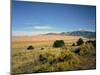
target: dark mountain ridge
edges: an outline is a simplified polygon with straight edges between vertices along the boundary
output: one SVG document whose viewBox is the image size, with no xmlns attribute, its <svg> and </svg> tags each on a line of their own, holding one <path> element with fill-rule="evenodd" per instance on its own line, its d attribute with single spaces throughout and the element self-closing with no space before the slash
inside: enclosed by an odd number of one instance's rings
<svg viewBox="0 0 100 75">
<path fill-rule="evenodd" d="M 71 36 L 69 35 L 74 36 L 82 36 L 88 38 L 95 38 L 96 36 L 96 32 L 90 31 L 74 31 L 70 32 L 66 32 L 56 33 L 48 33 L 43 35 L 68 35 Z"/>
<path fill-rule="evenodd" d="M 70 32 L 63 32 L 60 34 L 64 35 L 68 35 L 77 36 L 81 36 L 89 38 L 95 38 L 96 36 L 96 32 L 88 31 L 74 31 Z"/>
</svg>

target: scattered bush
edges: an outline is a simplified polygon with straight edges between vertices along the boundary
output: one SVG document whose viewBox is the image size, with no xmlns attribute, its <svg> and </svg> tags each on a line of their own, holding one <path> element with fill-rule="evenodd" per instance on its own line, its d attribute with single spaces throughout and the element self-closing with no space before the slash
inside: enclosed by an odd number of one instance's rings
<svg viewBox="0 0 100 75">
<path fill-rule="evenodd" d="M 39 61 L 43 64 L 47 62 L 47 57 L 46 57 L 41 54 L 39 56 Z"/>
<path fill-rule="evenodd" d="M 55 64 L 56 64 L 56 58 L 52 56 L 49 56 L 48 58 L 48 62 L 50 65 Z"/>
<path fill-rule="evenodd" d="M 75 43 L 73 43 L 72 46 L 75 46 Z"/>
<path fill-rule="evenodd" d="M 77 45 L 79 46 L 83 44 L 84 42 L 82 38 L 79 38 L 78 42 L 77 40 Z"/>
<path fill-rule="evenodd" d="M 62 51 L 60 55 L 59 54 L 58 62 L 68 61 L 69 60 L 73 58 L 72 52 L 68 50 L 66 51 Z"/>
<path fill-rule="evenodd" d="M 63 40 L 56 40 L 53 45 L 54 48 L 56 48 L 64 46 L 65 44 Z"/>
<path fill-rule="evenodd" d="M 28 51 L 22 50 L 24 51 L 19 50 L 19 53 L 17 50 L 17 54 L 15 54 L 13 58 L 14 60 L 13 65 L 14 63 L 12 72 L 17 73 L 33 73 L 48 72 L 60 71 L 73 70 L 79 69 L 79 67 L 80 69 L 85 68 L 83 66 L 85 66 L 88 68 L 85 63 L 85 65 L 84 64 L 84 62 L 83 61 L 87 62 L 88 60 L 87 58 L 89 57 L 90 60 L 90 58 L 93 59 L 91 62 L 94 60 L 94 59 L 90 56 L 88 55 L 95 55 L 95 48 L 92 43 L 92 42 L 82 44 L 82 45 L 69 48 L 70 47 L 69 45 L 68 49 L 65 50 L 65 48 L 63 50 L 62 47 L 65 47 L 63 46 L 67 47 L 64 44 L 64 41 L 63 44 L 63 45 L 60 46 L 61 48 L 50 48 L 46 50 L 42 50 L 43 47 L 40 47 L 41 50 Z M 74 53 L 72 49 L 74 48 L 74 50 L 75 48 Z M 56 47 L 59 47 L 57 43 Z M 83 67 L 81 68 L 80 67 L 81 67 L 81 66 Z M 95 44 L 95 41 L 94 42 Z M 30 47 L 29 48 L 30 50 Z M 34 50 L 34 47 L 33 48 Z M 80 55 L 77 55 L 78 54 Z M 17 62 L 18 61 L 20 62 Z M 81 62 L 83 63 L 80 63 Z M 89 63 L 90 65 L 90 62 Z"/>
<path fill-rule="evenodd" d="M 69 66 L 75 67 L 73 66 L 78 65 L 82 62 L 81 61 L 80 58 L 78 57 L 80 56 L 73 56 L 73 58 L 72 59 L 68 61 Z"/>
<path fill-rule="evenodd" d="M 35 48 L 31 45 L 27 47 L 27 50 L 31 50 Z"/>
<path fill-rule="evenodd" d="M 87 43 L 89 44 L 85 44 L 80 47 L 80 55 L 85 56 L 94 55 L 95 53 L 95 49 L 92 44 L 93 43 Z"/>
<path fill-rule="evenodd" d="M 95 39 L 92 43 L 95 48 L 96 48 L 96 41 Z"/>
<path fill-rule="evenodd" d="M 58 71 L 62 71 L 69 70 L 70 69 L 70 65 L 68 65 L 68 62 L 61 62 L 57 63 L 55 67 L 57 68 L 54 70 Z"/>
<path fill-rule="evenodd" d="M 72 61 L 68 62 L 64 61 L 65 62 L 61 62 L 57 63 L 55 67 L 56 67 L 55 70 L 56 71 L 62 71 L 73 70 L 74 65 L 73 67 L 74 63 L 73 65 Z M 73 61 L 76 62 L 78 61 Z"/>
<path fill-rule="evenodd" d="M 92 40 L 89 40 L 85 42 L 87 43 L 85 44 L 92 43 Z"/>
<path fill-rule="evenodd" d="M 89 40 L 85 42 L 87 43 L 85 44 L 89 43 L 92 43 L 93 46 L 96 47 L 96 40 Z"/>
<path fill-rule="evenodd" d="M 44 50 L 44 48 L 41 48 L 41 50 Z"/>
<path fill-rule="evenodd" d="M 53 66 L 50 66 L 47 68 L 47 72 L 51 72 L 55 71 L 55 68 Z"/>
</svg>

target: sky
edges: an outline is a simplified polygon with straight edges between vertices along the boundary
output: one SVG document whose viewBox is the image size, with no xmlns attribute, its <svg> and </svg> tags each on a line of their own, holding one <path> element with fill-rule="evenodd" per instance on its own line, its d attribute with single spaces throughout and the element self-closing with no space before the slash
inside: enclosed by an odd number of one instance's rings
<svg viewBox="0 0 100 75">
<path fill-rule="evenodd" d="M 32 2 L 16 1 L 12 1 L 12 14 L 11 12 L 12 16 L 12 35 L 33 35 L 49 33 L 54 33 L 67 32 L 81 30 L 91 31 L 95 31 L 96 23 L 96 7 L 94 6 L 79 5 L 63 4 L 48 3 Z"/>
</svg>

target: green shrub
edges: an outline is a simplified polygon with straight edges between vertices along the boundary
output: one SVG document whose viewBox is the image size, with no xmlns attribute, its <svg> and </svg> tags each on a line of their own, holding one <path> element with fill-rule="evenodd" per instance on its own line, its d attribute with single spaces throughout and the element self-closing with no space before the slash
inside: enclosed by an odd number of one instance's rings
<svg viewBox="0 0 100 75">
<path fill-rule="evenodd" d="M 78 47 L 79 46 L 83 44 L 84 42 L 82 38 L 79 38 L 77 42 Z"/>
<path fill-rule="evenodd" d="M 57 40 L 55 41 L 54 42 L 53 47 L 56 48 L 64 46 L 65 44 L 63 40 Z"/>
</svg>

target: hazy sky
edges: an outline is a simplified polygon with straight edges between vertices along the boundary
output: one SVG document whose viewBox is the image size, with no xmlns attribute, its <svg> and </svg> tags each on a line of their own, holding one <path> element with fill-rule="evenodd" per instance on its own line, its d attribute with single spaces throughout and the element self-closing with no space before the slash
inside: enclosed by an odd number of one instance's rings
<svg viewBox="0 0 100 75">
<path fill-rule="evenodd" d="M 84 6 L 76 5 L 60 4 L 55 4 L 45 3 L 27 2 L 17 1 L 13 1 L 12 4 L 12 31 L 13 35 L 32 35 L 45 33 L 54 32 L 65 32 L 79 30 L 84 30 L 95 31 L 95 24 L 96 20 L 95 22 L 96 16 L 96 7 L 94 6 Z"/>
</svg>

